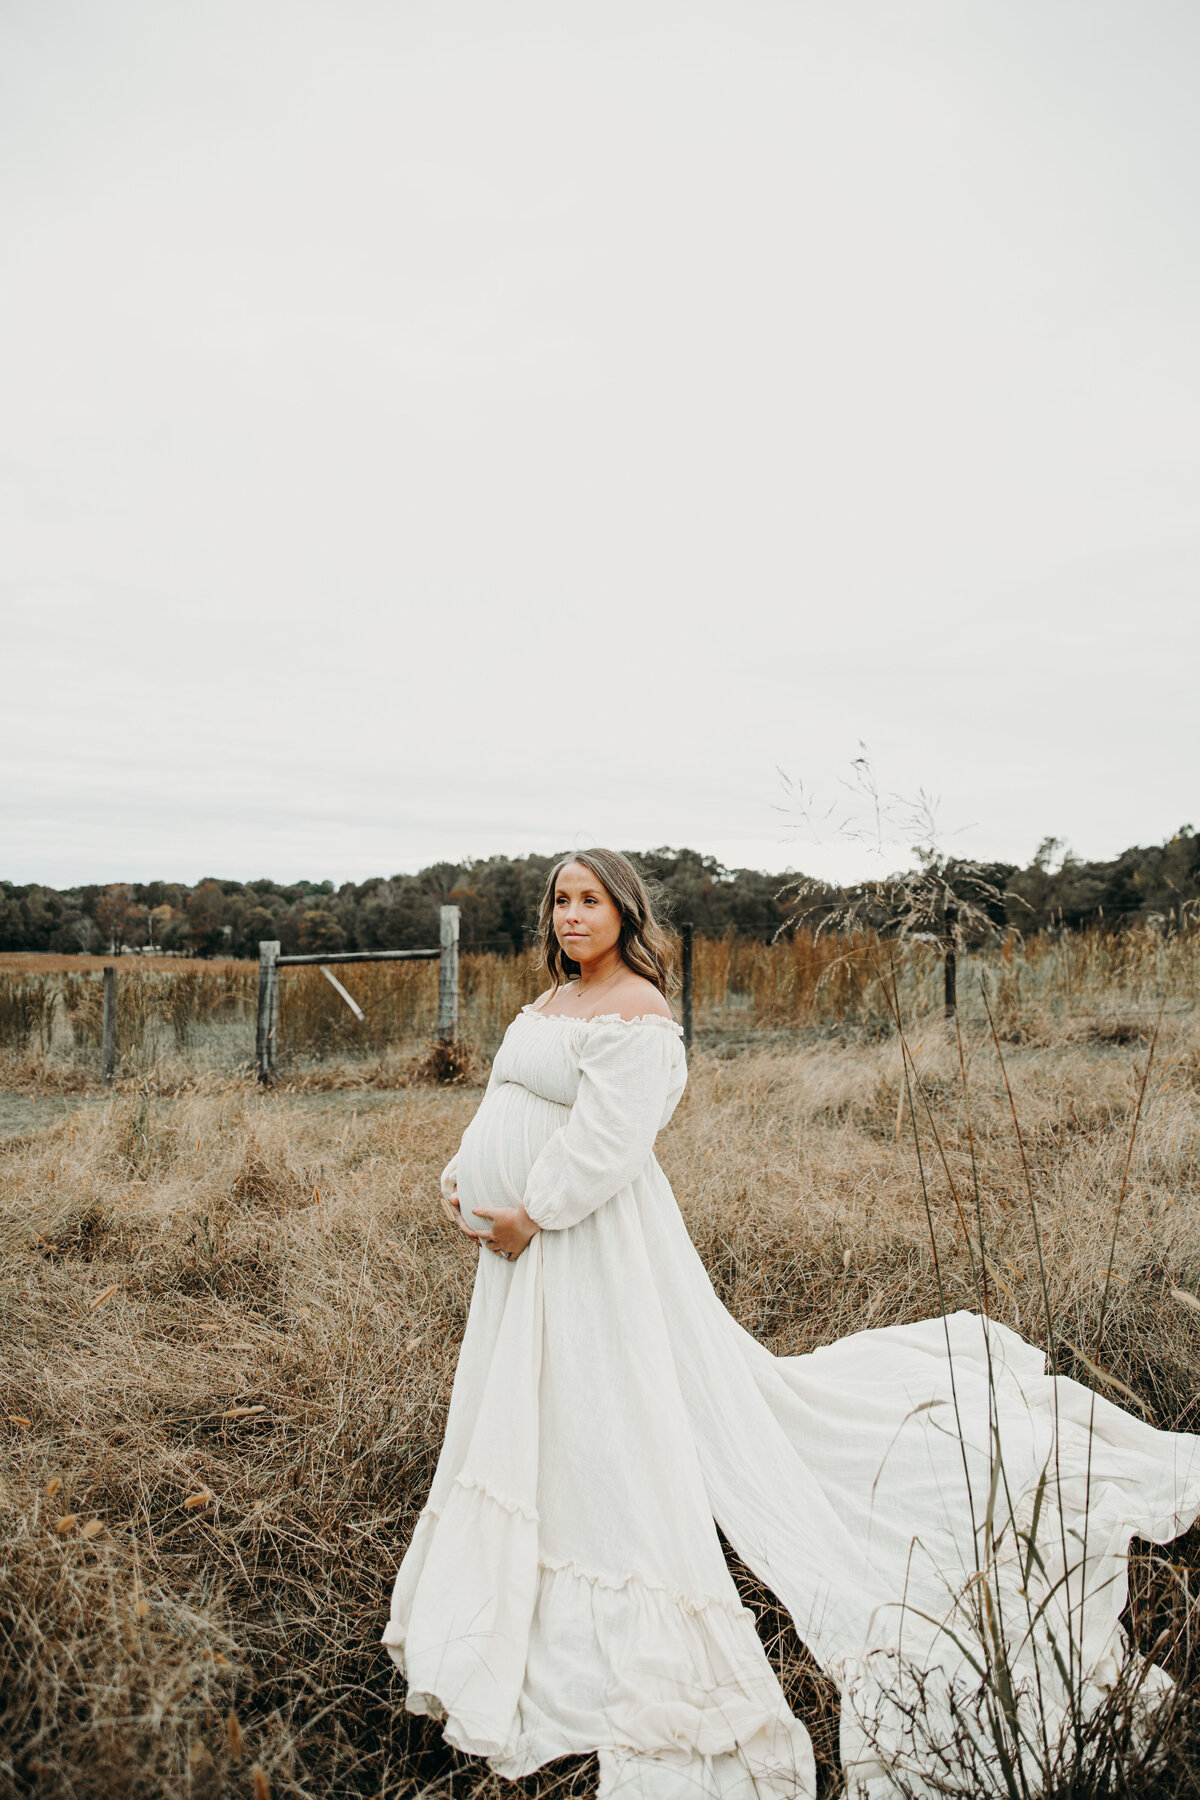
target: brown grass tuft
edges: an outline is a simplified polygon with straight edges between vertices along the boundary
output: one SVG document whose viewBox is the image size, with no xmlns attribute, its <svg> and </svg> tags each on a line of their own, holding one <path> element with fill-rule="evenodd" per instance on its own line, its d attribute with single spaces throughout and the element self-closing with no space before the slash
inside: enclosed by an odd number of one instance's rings
<svg viewBox="0 0 1200 1800">
<path fill-rule="evenodd" d="M 471 1082 L 476 1078 L 480 1065 L 479 1048 L 469 1039 L 459 1037 L 450 1041 L 431 1039 L 424 1054 L 415 1065 L 414 1072 L 417 1079 L 438 1086 L 460 1086 Z"/>
</svg>

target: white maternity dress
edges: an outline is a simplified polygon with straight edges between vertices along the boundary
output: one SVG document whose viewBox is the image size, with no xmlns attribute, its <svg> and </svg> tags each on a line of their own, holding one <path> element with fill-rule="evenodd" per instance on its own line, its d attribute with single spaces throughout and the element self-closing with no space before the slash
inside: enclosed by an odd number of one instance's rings
<svg viewBox="0 0 1200 1800">
<path fill-rule="evenodd" d="M 599 1751 L 601 1795 L 630 1800 L 788 1800 L 816 1792 L 810 1739 L 789 1708 L 725 1562 L 716 1527 L 791 1613 L 799 1637 L 840 1687 L 842 1756 L 851 1795 L 877 1800 L 901 1771 L 910 1792 L 935 1791 L 946 1743 L 967 1730 L 988 1755 L 989 1721 L 966 1697 L 977 1687 L 979 1593 L 1005 1616 L 1016 1699 L 1032 1735 L 1053 1738 L 1073 1687 L 1078 1707 L 1096 1706 L 1127 1654 L 1120 1626 L 1130 1537 L 1169 1541 L 1200 1513 L 1200 1438 L 1157 1431 L 1070 1380 L 1045 1376 L 1043 1355 L 1010 1330 L 968 1313 L 856 1334 L 802 1357 L 775 1358 L 722 1308 L 652 1150 L 687 1081 L 680 1029 L 666 1018 L 577 1020 L 525 1008 L 507 1030 L 483 1101 L 442 1181 L 456 1177 L 462 1206 L 523 1204 L 543 1229 L 513 1264 L 482 1250 L 437 1473 L 398 1574 L 384 1643 L 408 1677 L 407 1708 L 443 1719 L 446 1739 L 512 1779 L 566 1754 Z"/>
</svg>

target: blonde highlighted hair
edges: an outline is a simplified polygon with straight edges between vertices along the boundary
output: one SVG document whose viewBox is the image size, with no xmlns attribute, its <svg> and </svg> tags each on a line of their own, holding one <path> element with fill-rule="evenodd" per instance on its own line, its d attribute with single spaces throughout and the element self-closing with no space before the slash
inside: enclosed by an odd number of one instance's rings
<svg viewBox="0 0 1200 1800">
<path fill-rule="evenodd" d="M 541 961 L 556 989 L 579 974 L 579 965 L 565 955 L 554 932 L 554 899 L 558 880 L 564 868 L 575 862 L 592 871 L 622 916 L 618 949 L 627 966 L 668 996 L 674 985 L 670 941 L 656 918 L 645 881 L 628 858 L 618 852 L 598 847 L 565 855 L 549 873 L 540 904 L 536 946 Z"/>
</svg>

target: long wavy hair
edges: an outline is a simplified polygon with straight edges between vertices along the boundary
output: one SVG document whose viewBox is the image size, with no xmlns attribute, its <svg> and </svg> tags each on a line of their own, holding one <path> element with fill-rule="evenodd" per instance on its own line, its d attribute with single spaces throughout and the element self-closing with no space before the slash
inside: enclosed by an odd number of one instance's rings
<svg viewBox="0 0 1200 1800">
<path fill-rule="evenodd" d="M 563 952 L 555 934 L 553 925 L 555 890 L 562 870 L 571 863 L 580 863 L 595 875 L 621 914 L 619 952 L 629 968 L 655 985 L 667 997 L 674 985 L 669 939 L 656 918 L 645 881 L 627 857 L 610 849 L 594 848 L 565 855 L 549 873 L 540 904 L 536 946 L 541 962 L 556 989 L 579 974 L 579 966 Z"/>
</svg>

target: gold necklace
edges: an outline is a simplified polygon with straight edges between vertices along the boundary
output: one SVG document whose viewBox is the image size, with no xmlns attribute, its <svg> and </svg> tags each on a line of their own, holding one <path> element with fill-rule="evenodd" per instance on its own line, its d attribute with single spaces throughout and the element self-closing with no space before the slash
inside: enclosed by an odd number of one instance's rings
<svg viewBox="0 0 1200 1800">
<path fill-rule="evenodd" d="M 622 971 L 619 969 L 596 985 L 585 990 L 582 986 L 581 978 L 577 978 L 577 996 L 582 997 L 586 994 L 591 995 L 614 983 L 619 978 Z"/>
</svg>

